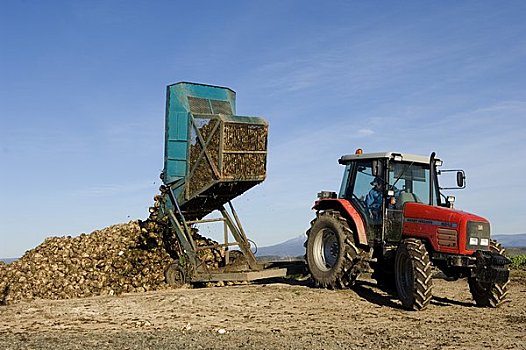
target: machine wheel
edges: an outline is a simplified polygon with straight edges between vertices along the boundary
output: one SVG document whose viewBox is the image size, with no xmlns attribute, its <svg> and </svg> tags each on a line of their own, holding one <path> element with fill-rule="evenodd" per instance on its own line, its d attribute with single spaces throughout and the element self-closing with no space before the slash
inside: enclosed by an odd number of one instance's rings
<svg viewBox="0 0 526 350">
<path fill-rule="evenodd" d="M 497 307 L 505 300 L 508 290 L 508 286 L 509 280 L 504 283 L 484 283 L 477 281 L 476 277 L 469 277 L 468 280 L 469 288 L 473 298 L 478 306 L 485 307 Z M 505 250 L 498 241 L 490 240 L 490 251 L 496 252 L 502 255 L 504 255 Z"/>
<path fill-rule="evenodd" d="M 422 241 L 418 239 L 409 238 L 402 241 L 397 250 L 395 261 L 395 279 L 398 296 L 404 308 L 411 310 L 422 310 L 428 305 L 432 297 L 432 271 L 431 264 L 428 253 Z"/>
<path fill-rule="evenodd" d="M 360 251 L 354 242 L 353 232 L 350 228 L 346 219 L 341 216 L 339 212 L 331 210 L 327 210 L 318 214 L 317 218 L 311 222 L 311 228 L 307 231 L 306 252 L 306 260 L 311 276 L 318 286 L 333 288 L 343 288 L 351 286 L 355 281 L 359 274 L 359 270 L 356 265 L 360 259 Z"/>
<path fill-rule="evenodd" d="M 186 274 L 183 268 L 180 264 L 178 260 L 168 266 L 165 270 L 165 279 L 167 284 L 173 287 L 178 288 L 183 287 L 186 282 Z"/>
</svg>

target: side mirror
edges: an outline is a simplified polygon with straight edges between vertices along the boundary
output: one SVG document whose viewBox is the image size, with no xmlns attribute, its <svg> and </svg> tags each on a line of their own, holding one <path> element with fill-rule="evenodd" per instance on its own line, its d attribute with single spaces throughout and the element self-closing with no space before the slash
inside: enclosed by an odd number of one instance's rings
<svg viewBox="0 0 526 350">
<path fill-rule="evenodd" d="M 460 188 L 464 188 L 465 186 L 465 173 L 462 171 L 458 171 L 457 174 L 456 178 L 457 180 L 457 186 Z"/>
</svg>

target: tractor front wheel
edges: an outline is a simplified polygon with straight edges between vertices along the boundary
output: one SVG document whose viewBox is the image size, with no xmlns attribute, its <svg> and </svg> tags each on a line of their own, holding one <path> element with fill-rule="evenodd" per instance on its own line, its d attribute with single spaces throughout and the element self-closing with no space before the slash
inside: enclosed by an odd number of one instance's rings
<svg viewBox="0 0 526 350">
<path fill-rule="evenodd" d="M 507 289 L 509 280 L 503 283 L 484 283 L 477 280 L 476 277 L 469 277 L 468 280 L 469 288 L 473 298 L 478 306 L 485 307 L 498 307 L 504 300 L 507 294 Z M 490 251 L 504 255 L 505 250 L 498 241 L 490 240 Z"/>
<path fill-rule="evenodd" d="M 318 286 L 332 288 L 343 288 L 351 286 L 355 281 L 359 272 L 355 265 L 358 261 L 360 257 L 360 253 L 359 248 L 355 245 L 352 231 L 349 226 L 346 219 L 341 216 L 339 212 L 331 210 L 327 210 L 322 212 L 318 213 L 317 218 L 311 222 L 311 228 L 307 231 L 306 254 L 306 260 L 312 278 Z"/>
<path fill-rule="evenodd" d="M 395 261 L 395 279 L 398 296 L 404 308 L 415 311 L 424 309 L 429 303 L 432 297 L 432 272 L 430 259 L 424 243 L 418 239 L 409 238 L 402 241 L 397 250 Z"/>
</svg>

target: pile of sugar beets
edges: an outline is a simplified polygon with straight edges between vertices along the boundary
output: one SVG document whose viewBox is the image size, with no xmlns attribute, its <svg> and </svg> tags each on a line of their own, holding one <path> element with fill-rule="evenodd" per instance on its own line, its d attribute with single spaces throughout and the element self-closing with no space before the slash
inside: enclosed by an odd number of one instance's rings
<svg viewBox="0 0 526 350">
<path fill-rule="evenodd" d="M 144 221 L 132 221 L 128 223 L 115 225 L 80 236 L 51 237 L 35 248 L 26 252 L 21 258 L 9 264 L 0 261 L 0 304 L 7 304 L 22 300 L 39 298 L 48 299 L 63 299 L 103 295 L 117 295 L 122 293 L 150 291 L 168 288 L 164 274 L 165 270 L 178 256 L 177 242 L 167 238 L 172 236 L 165 220 L 159 219 L 157 214 L 160 196 L 156 196 L 154 206 L 150 208 L 150 217 Z M 199 251 L 200 260 L 210 267 L 218 267 L 225 252 L 218 249 Z M 198 246 L 212 245 L 216 242 L 201 236 L 194 229 L 193 236 Z"/>
</svg>

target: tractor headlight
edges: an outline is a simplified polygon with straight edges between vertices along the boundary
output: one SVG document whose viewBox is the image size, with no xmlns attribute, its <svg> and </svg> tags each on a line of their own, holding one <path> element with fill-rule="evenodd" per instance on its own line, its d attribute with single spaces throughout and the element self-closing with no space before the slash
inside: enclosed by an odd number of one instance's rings
<svg viewBox="0 0 526 350">
<path fill-rule="evenodd" d="M 468 221 L 467 225 L 466 249 L 471 250 L 489 250 L 490 229 L 490 225 L 488 222 L 484 222 Z"/>
</svg>

